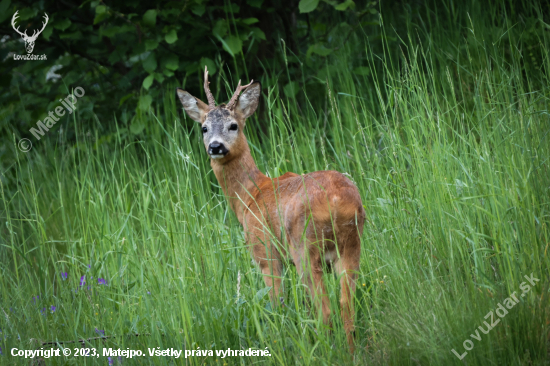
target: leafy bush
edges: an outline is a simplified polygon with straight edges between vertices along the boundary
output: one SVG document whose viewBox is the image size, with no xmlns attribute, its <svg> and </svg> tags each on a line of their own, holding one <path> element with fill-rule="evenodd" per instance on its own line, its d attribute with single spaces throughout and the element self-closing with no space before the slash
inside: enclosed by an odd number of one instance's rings
<svg viewBox="0 0 550 366">
<path fill-rule="evenodd" d="M 97 120 L 112 120 L 114 114 L 124 124 L 131 122 L 139 111 L 146 111 L 174 85 L 186 87 L 198 96 L 202 95 L 202 71 L 208 66 L 216 98 L 224 99 L 238 79 L 262 78 L 265 68 L 273 70 L 281 69 L 287 61 L 292 65 L 290 74 L 280 74 L 280 80 L 261 79 L 268 85 L 278 82 L 283 82 L 285 94 L 292 97 L 296 96 L 304 80 L 309 83 L 314 81 L 306 77 L 323 66 L 325 59 L 336 47 L 331 38 L 335 32 L 350 31 L 367 15 L 374 19 L 374 1 L 359 9 L 352 1 L 319 3 L 319 1 L 283 2 L 265 2 L 261 0 L 246 0 L 230 2 L 197 0 L 184 2 L 176 1 L 156 3 L 122 1 L 109 4 L 99 1 L 65 3 L 61 5 L 55 1 L 46 1 L 30 6 L 8 0 L 2 0 L 0 22 L 3 35 L 0 56 L 4 61 L 0 67 L 2 88 L 0 112 L 5 125 L 23 135 L 28 135 L 27 131 L 75 87 L 82 86 L 87 92 L 86 101 L 79 105 L 79 112 L 88 125 L 83 130 L 96 127 Z M 37 41 L 34 54 L 46 54 L 47 61 L 22 61 L 13 59 L 12 55 L 23 53 L 21 38 L 11 27 L 10 20 L 15 11 L 19 11 L 17 25 L 29 32 L 41 26 L 43 13 L 48 13 L 49 22 Z M 326 21 L 331 17 L 346 20 L 331 30 Z M 307 65 L 300 64 L 296 55 L 307 54 Z M 133 125 L 130 131 L 137 134 L 143 130 L 143 125 Z M 287 48 L 289 54 L 283 57 L 282 47 Z"/>
</svg>

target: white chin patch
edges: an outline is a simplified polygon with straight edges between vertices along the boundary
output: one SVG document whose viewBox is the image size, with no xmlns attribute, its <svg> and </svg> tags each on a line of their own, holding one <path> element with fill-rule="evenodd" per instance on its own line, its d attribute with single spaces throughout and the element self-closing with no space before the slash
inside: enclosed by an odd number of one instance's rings
<svg viewBox="0 0 550 366">
<path fill-rule="evenodd" d="M 224 155 L 220 154 L 214 154 L 216 155 L 211 155 L 209 156 L 213 159 L 220 159 L 224 157 Z"/>
</svg>

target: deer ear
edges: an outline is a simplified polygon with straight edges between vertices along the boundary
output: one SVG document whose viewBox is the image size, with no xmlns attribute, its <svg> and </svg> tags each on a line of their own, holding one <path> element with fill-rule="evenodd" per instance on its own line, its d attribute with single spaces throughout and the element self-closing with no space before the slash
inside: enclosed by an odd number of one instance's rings
<svg viewBox="0 0 550 366">
<path fill-rule="evenodd" d="M 240 96 L 236 105 L 235 110 L 239 112 L 243 116 L 244 120 L 253 114 L 257 108 L 259 102 L 259 98 L 261 93 L 261 86 L 260 82 L 255 82 L 244 91 Z"/>
<path fill-rule="evenodd" d="M 176 93 L 183 106 L 183 107 L 190 118 L 195 121 L 201 123 L 203 118 L 204 114 L 208 112 L 208 106 L 203 102 L 197 98 L 180 88 L 176 88 Z"/>
</svg>

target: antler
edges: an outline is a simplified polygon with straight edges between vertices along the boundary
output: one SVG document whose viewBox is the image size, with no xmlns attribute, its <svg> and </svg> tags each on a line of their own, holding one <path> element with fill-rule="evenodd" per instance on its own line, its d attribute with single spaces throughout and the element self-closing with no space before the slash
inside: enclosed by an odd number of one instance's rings
<svg viewBox="0 0 550 366">
<path fill-rule="evenodd" d="M 228 103 L 226 107 L 228 109 L 233 109 L 241 91 L 245 89 L 250 86 L 253 82 L 253 79 L 249 84 L 242 86 L 241 85 L 241 81 L 240 79 L 236 90 L 232 97 Z"/>
<path fill-rule="evenodd" d="M 208 104 L 210 109 L 214 109 L 216 106 L 215 100 L 209 88 L 208 75 L 207 66 L 205 66 L 204 79 L 204 87 L 206 95 L 208 100 Z"/>
<path fill-rule="evenodd" d="M 45 28 L 48 23 L 49 19 L 48 15 L 45 13 L 44 17 L 45 19 L 45 24 L 43 21 L 43 26 L 41 30 L 39 31 L 38 32 L 36 36 L 38 36 Z"/>
<path fill-rule="evenodd" d="M 25 32 L 20 32 L 19 29 L 19 25 L 16 29 L 15 24 L 15 22 L 18 16 L 18 11 L 16 11 L 12 18 L 11 24 L 13 28 L 17 33 L 26 38 L 29 36 L 26 33 L 26 29 Z"/>
<path fill-rule="evenodd" d="M 46 25 L 47 25 L 49 18 L 45 12 L 44 18 L 45 16 L 45 24 L 43 21 L 43 26 L 41 30 L 37 32 L 36 30 L 33 31 L 33 35 L 30 37 L 29 38 L 36 40 L 36 39 L 40 33 L 44 30 Z"/>
<path fill-rule="evenodd" d="M 15 22 L 18 16 L 18 11 L 16 11 L 12 18 L 12 22 L 11 23 L 14 30 L 23 37 L 25 38 L 23 39 L 35 40 L 38 36 L 45 28 L 49 20 L 49 18 L 45 12 L 44 19 L 45 17 L 45 24 L 43 21 L 43 26 L 41 30 L 37 32 L 37 30 L 34 30 L 32 36 L 28 36 L 26 33 L 27 30 L 23 31 L 25 32 L 20 32 L 19 29 L 19 25 L 16 29 L 15 24 Z"/>
</svg>

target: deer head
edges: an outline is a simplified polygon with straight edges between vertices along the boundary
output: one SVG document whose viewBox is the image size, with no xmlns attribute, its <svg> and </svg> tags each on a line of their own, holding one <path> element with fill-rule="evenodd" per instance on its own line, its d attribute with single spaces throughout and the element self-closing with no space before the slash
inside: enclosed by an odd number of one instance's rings
<svg viewBox="0 0 550 366">
<path fill-rule="evenodd" d="M 19 27 L 16 28 L 15 23 L 16 19 L 18 16 L 18 11 L 15 11 L 17 12 L 13 15 L 11 23 L 13 28 L 17 33 L 21 35 L 25 43 L 25 46 L 27 53 L 32 53 L 35 43 L 36 40 L 38 36 L 44 29 L 47 24 L 49 19 L 46 13 L 44 14 L 45 21 L 41 30 L 37 32 L 36 30 L 33 31 L 33 35 L 29 37 L 26 33 L 27 29 L 23 32 L 19 31 Z"/>
<path fill-rule="evenodd" d="M 204 80 L 204 87 L 208 101 L 208 105 L 179 87 L 176 92 L 188 116 L 195 121 L 201 123 L 204 145 L 210 157 L 222 164 L 231 160 L 242 152 L 247 141 L 242 131 L 245 125 L 245 120 L 254 113 L 257 107 L 261 90 L 260 82 L 252 82 L 242 87 L 240 81 L 235 92 L 228 103 L 217 106 L 209 87 L 207 68 L 205 66 Z M 243 94 L 238 96 L 244 90 Z"/>
</svg>

